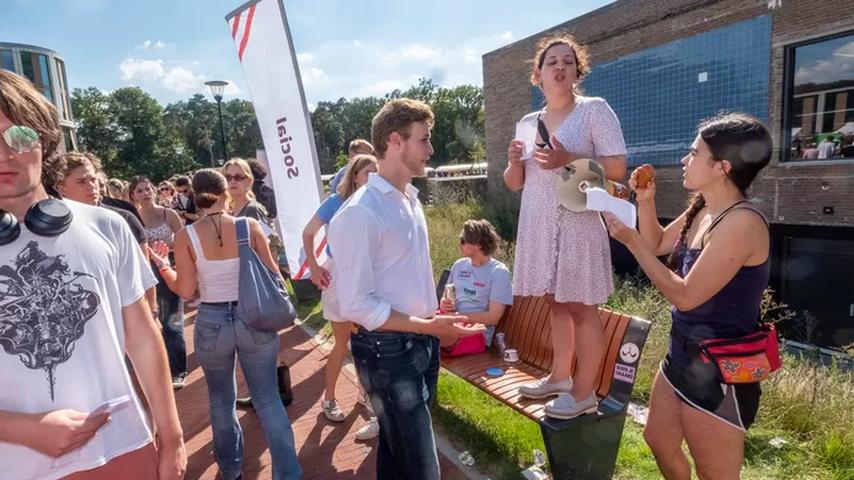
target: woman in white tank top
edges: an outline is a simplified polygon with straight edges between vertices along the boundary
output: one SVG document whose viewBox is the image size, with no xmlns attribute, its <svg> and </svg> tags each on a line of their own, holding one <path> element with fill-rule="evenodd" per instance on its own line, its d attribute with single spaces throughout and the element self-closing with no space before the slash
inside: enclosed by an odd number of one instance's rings
<svg viewBox="0 0 854 480">
<path fill-rule="evenodd" d="M 238 285 L 240 266 L 236 232 L 236 219 L 225 212 L 227 198 L 225 177 L 214 169 L 204 169 L 195 174 L 192 181 L 196 204 L 202 217 L 176 235 L 174 246 L 177 272 L 162 255 L 156 258 L 162 275 L 169 287 L 185 298 L 193 294 L 198 286 L 201 302 L 194 329 L 194 346 L 196 357 L 204 372 L 208 388 L 215 457 L 223 480 L 233 480 L 240 477 L 243 445 L 241 429 L 236 417 L 235 356 L 238 357 L 271 453 L 274 479 L 300 479 L 301 471 L 297 459 L 292 428 L 278 392 L 276 374 L 279 345 L 278 333 L 256 330 L 245 323 L 236 307 L 240 300 Z M 250 246 L 271 270 L 279 272 L 259 223 L 251 218 L 241 219 L 249 222 Z"/>
</svg>

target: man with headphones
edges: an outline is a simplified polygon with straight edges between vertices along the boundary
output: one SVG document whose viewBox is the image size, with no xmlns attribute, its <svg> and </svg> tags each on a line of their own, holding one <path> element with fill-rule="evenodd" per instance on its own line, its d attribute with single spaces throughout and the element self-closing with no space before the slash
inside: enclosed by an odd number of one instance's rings
<svg viewBox="0 0 854 480">
<path fill-rule="evenodd" d="M 61 138 L 56 109 L 25 78 L 0 69 L 0 373 L 0 461 L 4 478 L 62 480 L 121 478 L 125 480 L 182 479 L 187 460 L 163 343 L 144 297 L 144 286 L 152 275 L 126 223 L 118 215 L 101 208 L 49 198 L 42 181 L 42 160 L 53 154 Z M 156 446 L 123 360 L 125 353 L 130 358 L 145 393 L 157 433 Z"/>
</svg>

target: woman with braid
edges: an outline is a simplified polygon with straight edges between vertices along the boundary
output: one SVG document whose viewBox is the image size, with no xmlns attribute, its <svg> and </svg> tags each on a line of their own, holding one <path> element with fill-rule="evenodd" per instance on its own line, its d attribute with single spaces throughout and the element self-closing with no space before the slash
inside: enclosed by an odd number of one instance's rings
<svg viewBox="0 0 854 480">
<path fill-rule="evenodd" d="M 681 444 L 686 440 L 700 479 L 738 479 L 743 460 L 745 431 L 756 417 L 761 391 L 759 383 L 723 384 L 716 364 L 699 359 L 698 343 L 704 340 L 742 337 L 755 331 L 759 317 L 761 298 L 770 276 L 768 221 L 747 198 L 746 191 L 760 171 L 770 161 L 772 142 L 768 129 L 758 120 L 745 114 L 733 113 L 708 120 L 700 125 L 698 134 L 683 160 L 683 185 L 694 193 L 688 209 L 664 229 L 657 222 L 654 180 L 642 189 L 634 177 L 629 184 L 636 189 L 639 208 L 639 232 L 622 224 L 612 215 L 604 214 L 612 236 L 628 247 L 652 282 L 673 304 L 669 349 L 653 385 L 648 422 L 644 434 L 666 479 L 687 479 L 691 478 L 691 468 Z M 656 257 L 670 253 L 669 268 Z"/>
</svg>

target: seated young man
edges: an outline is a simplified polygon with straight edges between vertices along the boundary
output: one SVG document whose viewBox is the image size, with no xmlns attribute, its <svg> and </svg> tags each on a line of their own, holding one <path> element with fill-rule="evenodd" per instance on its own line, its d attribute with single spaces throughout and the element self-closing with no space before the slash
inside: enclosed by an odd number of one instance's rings
<svg viewBox="0 0 854 480">
<path fill-rule="evenodd" d="M 500 320 L 507 305 L 512 305 L 513 301 L 510 272 L 505 264 L 491 257 L 498 247 L 501 240 L 494 227 L 486 219 L 465 221 L 460 237 L 460 250 L 463 257 L 456 261 L 452 267 L 447 284 L 454 284 L 456 293 L 455 300 L 443 298 L 439 307 L 445 312 L 455 312 L 466 315 L 471 323 L 481 323 L 487 326 L 486 331 L 479 335 L 484 335 L 486 348 L 490 345 L 495 332 L 495 326 Z M 475 351 L 467 351 L 464 353 L 478 353 Z"/>
</svg>

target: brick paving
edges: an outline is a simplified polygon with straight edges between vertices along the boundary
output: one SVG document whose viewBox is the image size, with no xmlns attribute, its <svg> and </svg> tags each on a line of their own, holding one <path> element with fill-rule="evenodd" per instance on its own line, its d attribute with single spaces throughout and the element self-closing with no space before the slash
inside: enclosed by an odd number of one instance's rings
<svg viewBox="0 0 854 480">
<path fill-rule="evenodd" d="M 326 351 L 300 327 L 293 327 L 281 332 L 281 352 L 290 369 L 296 398 L 287 409 L 295 433 L 298 457 L 306 479 L 375 479 L 375 441 L 361 442 L 355 441 L 355 432 L 364 425 L 369 416 L 364 408 L 356 402 L 357 389 L 347 368 L 338 379 L 338 401 L 344 411 L 349 413 L 344 423 L 333 424 L 324 417 L 320 407 L 323 388 Z M 187 339 L 189 374 L 186 387 L 175 393 L 188 451 L 188 468 L 186 479 L 217 480 L 217 467 L 212 452 L 212 434 L 209 424 L 207 391 L 203 374 L 192 350 L 193 327 L 189 324 L 184 332 Z M 238 417 L 244 433 L 244 449 L 243 480 L 268 479 L 272 477 L 272 465 L 258 418 L 252 412 L 238 409 Z M 439 453 L 443 479 L 462 480 L 467 478 L 459 469 Z M 239 397 L 248 393 L 238 368 Z"/>
</svg>

